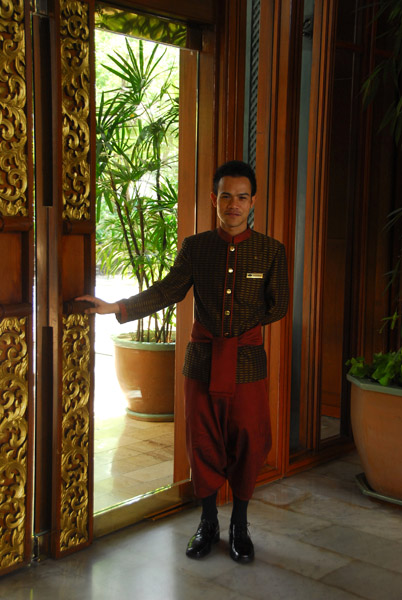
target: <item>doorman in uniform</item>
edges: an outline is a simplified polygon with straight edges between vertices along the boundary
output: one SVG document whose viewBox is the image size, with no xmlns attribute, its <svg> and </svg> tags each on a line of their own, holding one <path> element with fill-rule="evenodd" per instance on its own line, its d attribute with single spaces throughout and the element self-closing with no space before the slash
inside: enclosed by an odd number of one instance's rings
<svg viewBox="0 0 402 600">
<path fill-rule="evenodd" d="M 254 548 L 248 529 L 247 510 L 257 477 L 271 446 L 271 435 L 267 389 L 267 363 L 262 336 L 262 326 L 281 319 L 286 313 L 288 304 L 288 279 L 284 247 L 279 241 L 255 231 L 248 226 L 249 213 L 255 203 L 256 181 L 253 169 L 242 161 L 231 161 L 219 167 L 214 176 L 211 200 L 217 211 L 218 229 L 186 237 L 168 276 L 148 289 L 130 298 L 110 304 L 92 296 L 79 297 L 94 304 L 86 312 L 104 314 L 115 313 L 120 323 L 142 318 L 182 300 L 190 288 L 194 288 L 195 318 L 184 363 L 185 387 L 186 440 L 195 494 L 202 502 L 201 521 L 186 550 L 187 557 L 198 559 L 208 554 L 220 535 L 216 502 L 218 489 L 228 480 L 233 493 L 233 506 L 229 534 L 230 555 L 235 561 L 248 562 L 254 559 Z"/>
</svg>

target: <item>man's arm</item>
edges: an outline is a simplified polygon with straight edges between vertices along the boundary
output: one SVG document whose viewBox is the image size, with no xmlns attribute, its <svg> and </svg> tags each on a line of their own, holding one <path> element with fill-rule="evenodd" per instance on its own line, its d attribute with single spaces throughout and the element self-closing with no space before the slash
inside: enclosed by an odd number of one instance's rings
<svg viewBox="0 0 402 600">
<path fill-rule="evenodd" d="M 177 302 L 183 299 L 193 283 L 192 276 L 192 267 L 187 248 L 187 240 L 185 239 L 172 268 L 165 278 L 157 282 L 149 288 L 132 297 L 115 302 L 109 303 L 90 295 L 84 295 L 76 298 L 76 300 L 84 300 L 93 303 L 94 306 L 84 310 L 88 314 L 115 314 L 119 322 L 123 323 L 143 318 Z"/>
<path fill-rule="evenodd" d="M 268 309 L 262 323 L 263 325 L 271 323 L 281 319 L 285 316 L 287 311 L 289 298 L 288 275 L 285 251 L 283 244 L 279 244 L 272 266 L 270 270 L 268 284 L 266 290 L 266 300 Z"/>
</svg>

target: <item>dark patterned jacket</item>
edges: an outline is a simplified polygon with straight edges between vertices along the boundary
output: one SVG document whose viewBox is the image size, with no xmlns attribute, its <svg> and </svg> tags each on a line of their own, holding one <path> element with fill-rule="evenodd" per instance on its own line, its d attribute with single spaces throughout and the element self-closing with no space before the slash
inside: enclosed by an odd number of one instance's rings
<svg viewBox="0 0 402 600">
<path fill-rule="evenodd" d="M 161 281 L 139 294 L 119 302 L 121 311 L 117 318 L 121 323 L 142 318 L 183 299 L 190 288 L 194 286 L 195 318 L 215 337 L 227 337 L 238 336 L 259 324 L 265 325 L 281 319 L 286 313 L 288 304 L 288 279 L 284 247 L 279 241 L 250 229 L 233 237 L 220 228 L 186 238 L 168 275 Z M 236 377 L 237 384 L 256 381 L 267 377 L 266 357 L 263 345 L 255 346 L 239 346 Z M 183 373 L 188 377 L 208 382 L 210 373 L 211 345 L 197 342 L 188 342 Z"/>
</svg>

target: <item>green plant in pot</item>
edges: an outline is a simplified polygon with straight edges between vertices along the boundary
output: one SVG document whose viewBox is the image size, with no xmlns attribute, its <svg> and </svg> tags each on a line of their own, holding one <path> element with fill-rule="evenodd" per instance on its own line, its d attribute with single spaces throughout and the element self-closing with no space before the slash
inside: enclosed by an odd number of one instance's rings
<svg viewBox="0 0 402 600">
<path fill-rule="evenodd" d="M 101 272 L 108 275 L 125 275 L 133 278 L 133 293 L 145 290 L 164 277 L 173 263 L 177 250 L 177 148 L 178 126 L 177 70 L 174 64 L 166 64 L 165 54 L 156 43 L 147 54 L 142 41 L 131 44 L 126 40 L 127 56 L 109 56 L 113 64 L 105 67 L 122 81 L 121 88 L 102 94 L 97 110 L 97 259 Z M 129 414 L 137 418 L 164 420 L 173 418 L 175 306 L 171 306 L 145 319 L 137 320 L 133 333 L 114 336 L 117 375 L 129 401 Z M 160 361 L 168 360 L 167 374 L 163 375 L 162 366 L 140 367 L 139 352 Z M 129 348 L 133 348 L 134 361 L 133 366 L 120 364 Z M 153 392 L 149 391 L 152 381 L 160 386 Z M 171 391 L 168 400 L 163 400 L 169 387 Z M 135 380 L 135 370 L 139 370 L 140 381 Z M 162 399 L 162 407 L 155 406 Z"/>
<path fill-rule="evenodd" d="M 388 339 L 394 341 L 394 347 L 390 345 L 386 352 L 374 353 L 371 362 L 362 357 L 353 357 L 346 363 L 349 367 L 348 379 L 351 383 L 351 419 L 354 438 L 364 471 L 358 478 L 359 484 L 365 494 L 402 505 L 402 464 L 400 458 L 402 454 L 402 358 L 401 335 L 401 298 L 399 293 L 401 277 L 401 244 L 395 244 L 395 256 L 391 270 L 387 273 L 388 283 L 385 290 L 393 299 L 394 306 L 383 320 L 383 326 L 390 326 L 391 333 Z M 371 102 L 384 82 L 394 90 L 394 99 L 385 112 L 380 128 L 390 126 L 393 132 L 397 155 L 401 148 L 402 120 L 402 5 L 400 0 L 383 0 L 379 2 L 376 18 L 387 19 L 388 29 L 388 41 L 393 42 L 393 50 L 390 56 L 377 65 L 364 84 L 363 91 L 366 102 Z M 402 218 L 402 208 L 398 207 L 388 215 L 384 233 L 396 232 Z"/>
</svg>

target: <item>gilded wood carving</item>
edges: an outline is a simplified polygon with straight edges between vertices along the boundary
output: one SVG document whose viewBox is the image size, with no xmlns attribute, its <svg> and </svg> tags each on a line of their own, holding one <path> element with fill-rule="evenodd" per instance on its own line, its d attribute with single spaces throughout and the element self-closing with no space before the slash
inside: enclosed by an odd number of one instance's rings
<svg viewBox="0 0 402 600">
<path fill-rule="evenodd" d="M 26 194 L 27 188 L 27 121 L 25 112 L 26 107 L 25 46 L 24 17 L 24 7 L 23 0 L 1 0 L 0 5 L 0 214 L 8 216 L 26 216 L 28 212 L 28 206 Z"/>
<path fill-rule="evenodd" d="M 90 391 L 90 354 L 89 321 L 87 316 L 75 314 L 63 317 L 62 358 L 61 469 L 60 526 L 59 551 L 62 553 L 82 545 L 89 541 L 90 518 L 89 473 L 90 415 L 89 411 Z M 89 7 L 87 3 L 76 0 L 60 0 L 61 113 L 62 125 L 62 185 L 63 221 L 88 221 L 90 217 L 90 144 L 89 118 L 90 114 Z"/>
<path fill-rule="evenodd" d="M 28 424 L 26 419 L 28 404 L 28 359 L 26 339 L 26 318 L 7 318 L 0 321 L 0 568 L 6 568 L 23 561 L 24 555 L 26 512 L 27 452 L 28 448 Z"/>
<path fill-rule="evenodd" d="M 61 480 L 61 527 L 60 548 L 61 552 L 88 541 L 89 506 L 88 477 L 89 449 L 89 430 L 90 424 L 89 403 L 90 381 L 89 373 L 90 351 L 89 328 L 89 318 L 85 315 L 72 315 L 63 318 L 63 341 L 62 345 L 63 359 L 62 423 Z"/>
<path fill-rule="evenodd" d="M 88 4 L 76 0 L 61 0 L 61 30 L 62 106 L 63 183 L 63 218 L 67 220 L 90 220 L 90 172 L 89 157 L 90 143 L 89 120 L 90 77 L 89 58 L 89 27 Z"/>
</svg>

